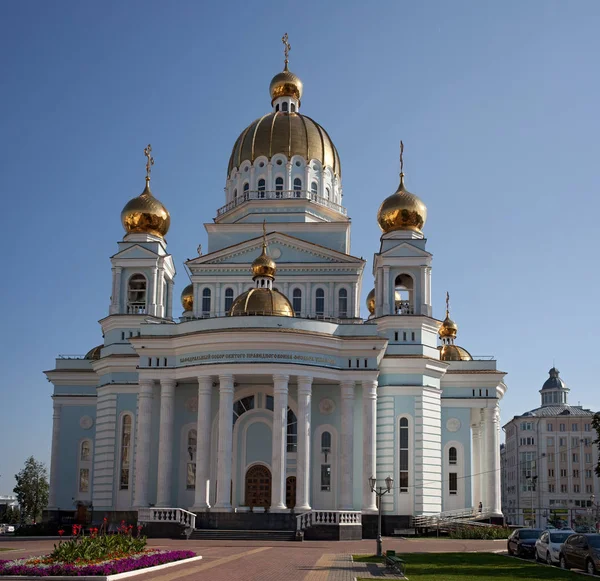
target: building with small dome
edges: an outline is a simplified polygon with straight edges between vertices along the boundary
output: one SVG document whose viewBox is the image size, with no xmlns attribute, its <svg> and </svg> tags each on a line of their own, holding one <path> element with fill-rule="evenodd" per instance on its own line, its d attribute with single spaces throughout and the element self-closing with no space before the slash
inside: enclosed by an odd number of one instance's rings
<svg viewBox="0 0 600 581">
<path fill-rule="evenodd" d="M 556 367 L 552 367 L 546 380 L 539 391 L 541 398 L 541 406 L 512 418 L 503 428 L 506 435 L 501 451 L 502 463 L 502 506 L 504 514 L 510 523 L 542 527 L 560 524 L 568 526 L 594 526 L 598 519 L 595 502 L 600 496 L 600 479 L 593 471 L 598 462 L 598 449 L 593 443 L 596 437 L 592 424 L 594 412 L 579 405 L 570 405 L 568 401 L 569 390 Z"/>
<path fill-rule="evenodd" d="M 376 218 L 383 231 L 365 282 L 367 262 L 351 252 L 348 207 L 358 209 L 360 201 L 343 198 L 341 159 L 328 131 L 302 112 L 303 82 L 289 70 L 287 56 L 284 70 L 273 77 L 269 88 L 271 109 L 248 125 L 234 141 L 227 168 L 224 203 L 205 225 L 209 247 L 185 263 L 190 280 L 176 281 L 175 261 L 167 249 L 171 215 L 150 189 L 153 160 L 148 145 L 145 190 L 125 204 L 121 217 L 125 234 L 111 260 L 112 288 L 107 316 L 100 321 L 103 343 L 80 358 L 57 358 L 55 368 L 45 373 L 54 386 L 49 518 L 74 515 L 79 520 L 100 518 L 189 523 L 193 514 L 196 528 L 273 529 L 302 532 L 306 537 L 353 538 L 375 534 L 377 503 L 369 479 L 394 479 L 389 494 L 383 495 L 384 532 L 409 527 L 414 516 L 469 509 L 486 518 L 500 519 L 499 403 L 507 388 L 493 358 L 476 357 L 455 343 L 459 326 L 451 319 L 448 297 L 445 320 L 436 319 L 432 302 L 432 257 L 424 234 L 428 210 L 421 198 L 406 189 L 403 170 L 395 193 L 383 192 Z M 360 313 L 363 283 L 373 287 L 367 298 L 365 317 Z"/>
</svg>

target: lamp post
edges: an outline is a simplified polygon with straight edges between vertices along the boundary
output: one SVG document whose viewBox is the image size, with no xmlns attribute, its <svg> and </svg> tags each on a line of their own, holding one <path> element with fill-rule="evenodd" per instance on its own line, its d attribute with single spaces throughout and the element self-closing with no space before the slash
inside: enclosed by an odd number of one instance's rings
<svg viewBox="0 0 600 581">
<path fill-rule="evenodd" d="M 377 495 L 378 501 L 378 521 L 377 544 L 377 551 L 376 555 L 381 558 L 382 554 L 382 536 L 381 532 L 382 526 L 382 496 L 390 492 L 393 484 L 393 480 L 391 476 L 389 476 L 385 479 L 386 487 L 376 486 L 376 478 L 373 476 L 369 478 L 369 484 L 372 491 Z"/>
</svg>

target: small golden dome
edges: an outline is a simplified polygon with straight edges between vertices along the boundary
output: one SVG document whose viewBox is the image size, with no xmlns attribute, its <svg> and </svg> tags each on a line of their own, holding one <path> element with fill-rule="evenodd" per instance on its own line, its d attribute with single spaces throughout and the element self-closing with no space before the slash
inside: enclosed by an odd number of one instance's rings
<svg viewBox="0 0 600 581">
<path fill-rule="evenodd" d="M 170 214 L 162 203 L 154 197 L 150 189 L 149 184 L 150 178 L 146 177 L 146 186 L 141 195 L 130 200 L 123 209 L 121 213 L 121 219 L 123 226 L 127 233 L 145 233 L 163 237 L 167 234 L 170 224 Z"/>
<path fill-rule="evenodd" d="M 380 227 L 383 232 L 387 233 L 398 230 L 409 230 L 422 233 L 421 229 L 425 223 L 427 218 L 427 209 L 425 205 L 419 197 L 407 191 L 404 185 L 404 174 L 400 174 L 400 184 L 396 192 L 384 200 L 378 211 L 377 218 Z"/>
<path fill-rule="evenodd" d="M 272 79 L 269 87 L 272 103 L 279 97 L 288 96 L 292 97 L 300 101 L 303 93 L 303 83 L 296 75 L 289 71 L 286 64 L 284 71 L 277 74 Z"/>
<path fill-rule="evenodd" d="M 440 338 L 455 338 L 457 334 L 458 328 L 457 324 L 451 319 L 450 319 L 448 313 L 438 331 Z"/>
<path fill-rule="evenodd" d="M 325 167 L 330 168 L 334 175 L 341 177 L 341 166 L 339 156 L 336 148 L 328 134 L 320 125 L 310 118 L 298 113 L 273 112 L 254 121 L 240 134 L 233 147 L 228 166 L 228 176 L 234 167 L 239 169 L 246 160 L 252 163 L 259 157 L 263 156 L 270 160 L 274 155 L 281 154 L 286 156 L 288 160 L 297 155 L 308 161 L 317 160 Z"/>
<path fill-rule="evenodd" d="M 181 303 L 184 311 L 193 311 L 193 284 L 188 284 L 183 290 L 181 294 Z"/>
<path fill-rule="evenodd" d="M 84 358 L 87 360 L 99 360 L 101 356 L 101 351 L 104 346 L 104 344 L 100 344 L 87 352 Z"/>
<path fill-rule="evenodd" d="M 266 245 L 263 241 L 263 247 L 261 255 L 254 260 L 252 264 L 253 280 L 257 278 L 267 278 L 274 279 L 276 272 L 276 262 L 266 254 Z"/>
<path fill-rule="evenodd" d="M 375 289 L 372 289 L 367 296 L 366 303 L 366 305 L 370 314 L 373 315 L 375 312 Z"/>
<path fill-rule="evenodd" d="M 267 288 L 252 288 L 236 298 L 229 312 L 229 316 L 237 316 L 268 315 L 294 317 L 294 312 L 293 307 L 287 298 L 278 291 Z"/>
<path fill-rule="evenodd" d="M 448 344 L 437 347 L 440 351 L 440 360 L 445 361 L 471 361 L 472 357 L 468 351 L 462 347 L 451 344 Z"/>
</svg>

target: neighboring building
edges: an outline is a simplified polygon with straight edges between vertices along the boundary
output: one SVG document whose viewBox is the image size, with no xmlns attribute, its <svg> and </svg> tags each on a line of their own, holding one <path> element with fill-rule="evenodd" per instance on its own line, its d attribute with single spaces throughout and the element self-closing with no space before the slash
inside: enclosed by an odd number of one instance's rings
<svg viewBox="0 0 600 581">
<path fill-rule="evenodd" d="M 597 510 L 593 502 L 600 496 L 600 482 L 594 471 L 597 461 L 597 450 L 593 443 L 595 436 L 592 426 L 594 412 L 584 407 L 568 405 L 569 389 L 560 376 L 558 369 L 553 367 L 541 390 L 541 407 L 515 417 L 504 426 L 506 443 L 501 453 L 502 465 L 503 512 L 510 524 L 533 524 L 541 527 L 558 518 L 570 524 L 577 519 L 584 519 Z"/>
<path fill-rule="evenodd" d="M 12 495 L 0 495 L 0 523 L 4 523 L 6 513 L 10 509 L 19 509 L 19 504 L 16 496 Z"/>
<path fill-rule="evenodd" d="M 218 209 L 214 222 L 207 223 L 208 251 L 186 262 L 192 281 L 182 292 L 183 315 L 174 318 L 174 262 L 165 239 L 171 221 L 168 212 L 150 191 L 150 147 L 145 191 L 126 205 L 121 215 L 126 234 L 112 257 L 112 294 L 108 315 L 100 321 L 104 341 L 81 358 L 57 358 L 55 369 L 45 372 L 54 386 L 50 513 L 92 510 L 132 519 L 137 509 L 151 506 L 188 508 L 204 518 L 214 512 L 246 511 L 301 512 L 317 509 L 376 512 L 376 500 L 367 479 L 393 477 L 393 491 L 383 497 L 383 510 L 389 523 L 408 523 L 410 516 L 484 505 L 489 516 L 500 518 L 499 402 L 507 388 L 492 358 L 476 359 L 454 342 L 458 328 L 447 311 L 443 322 L 432 317 L 431 259 L 422 230 L 428 212 L 423 202 L 405 189 L 403 172 L 397 190 L 382 203 L 377 218 L 383 232 L 373 265 L 375 287 L 368 297 L 369 319 L 359 316 L 365 261 L 350 254 L 350 221 L 342 199 L 341 162 L 331 138 L 319 124 L 299 113 L 303 83 L 286 68 L 273 78 L 270 87 L 272 111 L 250 124 L 235 141 L 228 165 L 224 206 Z M 207 207 L 190 201 L 190 211 Z M 354 204 L 363 211 L 365 199 Z"/>
</svg>

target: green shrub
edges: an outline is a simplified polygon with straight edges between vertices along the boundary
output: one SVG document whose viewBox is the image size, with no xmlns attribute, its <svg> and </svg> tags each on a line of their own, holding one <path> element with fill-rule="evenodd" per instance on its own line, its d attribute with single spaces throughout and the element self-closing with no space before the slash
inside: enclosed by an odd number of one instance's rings
<svg viewBox="0 0 600 581">
<path fill-rule="evenodd" d="M 450 531 L 449 537 L 455 539 L 478 539 L 483 540 L 508 539 L 512 531 L 510 528 L 499 526 L 472 526 L 465 525 L 457 527 L 456 529 Z"/>
<path fill-rule="evenodd" d="M 58 532 L 59 524 L 52 522 L 45 522 L 41 523 L 20 526 L 15 531 L 15 536 L 58 536 Z"/>
</svg>

